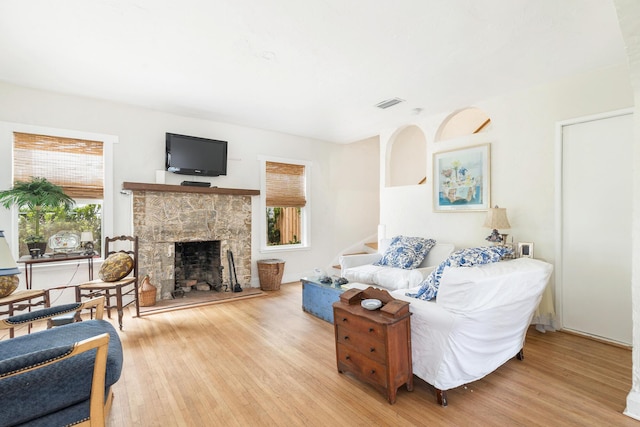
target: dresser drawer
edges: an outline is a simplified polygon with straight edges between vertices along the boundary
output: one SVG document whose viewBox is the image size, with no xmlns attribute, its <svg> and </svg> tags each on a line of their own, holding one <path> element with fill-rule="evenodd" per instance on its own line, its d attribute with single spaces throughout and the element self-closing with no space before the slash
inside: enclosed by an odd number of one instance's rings
<svg viewBox="0 0 640 427">
<path fill-rule="evenodd" d="M 379 340 L 384 340 L 385 335 L 383 326 L 363 317 L 358 316 L 340 309 L 336 309 L 334 322 L 336 326 L 340 326 L 346 329 L 355 330 Z"/>
<path fill-rule="evenodd" d="M 337 328 L 336 338 L 337 342 L 363 354 L 370 358 L 382 363 L 385 363 L 386 359 L 386 348 L 384 342 L 377 337 L 369 334 L 359 333 L 354 330 L 339 325 Z"/>
<path fill-rule="evenodd" d="M 387 388 L 387 372 L 384 364 L 382 364 L 356 351 L 352 348 L 338 343 L 337 347 L 338 367 L 342 366 L 342 370 L 351 372 L 361 379 L 366 381 Z"/>
</svg>

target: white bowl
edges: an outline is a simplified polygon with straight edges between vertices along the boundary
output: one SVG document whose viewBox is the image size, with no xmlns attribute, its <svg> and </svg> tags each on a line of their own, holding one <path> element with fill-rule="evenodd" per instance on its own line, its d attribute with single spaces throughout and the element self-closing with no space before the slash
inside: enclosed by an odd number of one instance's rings
<svg viewBox="0 0 640 427">
<path fill-rule="evenodd" d="M 380 300 L 376 299 L 366 299 L 361 301 L 361 306 L 366 309 L 369 310 L 375 310 L 381 307 L 382 306 L 382 302 Z"/>
</svg>

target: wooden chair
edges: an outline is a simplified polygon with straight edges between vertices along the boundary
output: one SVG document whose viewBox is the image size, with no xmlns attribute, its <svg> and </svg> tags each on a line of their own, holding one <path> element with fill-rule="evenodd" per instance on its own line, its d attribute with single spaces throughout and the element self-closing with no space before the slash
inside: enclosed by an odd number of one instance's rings
<svg viewBox="0 0 640 427">
<path fill-rule="evenodd" d="M 48 294 L 42 290 L 30 290 L 19 290 L 15 291 L 10 295 L 0 299 L 0 315 L 14 316 L 16 311 L 31 310 L 31 308 L 41 305 L 48 306 Z M 10 328 L 9 334 L 10 338 L 14 338 L 14 329 Z M 31 327 L 30 322 L 28 325 L 28 330 L 30 333 Z"/>
<path fill-rule="evenodd" d="M 136 314 L 138 318 L 140 314 L 139 310 L 138 291 L 138 236 L 125 236 L 110 237 L 105 237 L 104 254 L 105 259 L 110 255 L 118 252 L 122 252 L 130 255 L 133 259 L 133 268 L 131 273 L 122 279 L 112 282 L 106 282 L 98 279 L 77 285 L 76 290 L 76 301 L 81 302 L 83 298 L 93 298 L 97 296 L 105 296 L 105 308 L 107 312 L 107 316 L 111 318 L 110 312 L 112 308 L 116 308 L 118 315 L 119 330 L 123 330 L 123 309 L 131 304 L 135 304 Z M 117 249 L 116 246 L 123 243 L 127 245 L 130 249 Z M 124 299 L 131 296 L 131 300 L 124 303 Z M 111 300 L 114 299 L 115 305 Z"/>
</svg>

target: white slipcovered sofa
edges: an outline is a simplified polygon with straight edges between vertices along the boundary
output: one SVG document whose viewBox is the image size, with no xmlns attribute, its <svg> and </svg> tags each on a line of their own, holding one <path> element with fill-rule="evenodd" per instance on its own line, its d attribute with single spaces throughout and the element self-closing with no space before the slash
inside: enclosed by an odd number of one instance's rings
<svg viewBox="0 0 640 427">
<path fill-rule="evenodd" d="M 448 257 L 454 251 L 454 245 L 450 243 L 443 243 L 437 242 L 430 250 L 419 266 L 413 269 L 405 269 L 394 267 L 373 265 L 380 260 L 387 249 L 392 239 L 382 239 L 379 243 L 377 253 L 364 254 L 344 255 L 340 257 L 341 275 L 349 281 L 383 288 L 390 291 L 411 288 L 419 285 L 437 265 Z"/>
<path fill-rule="evenodd" d="M 419 286 L 408 290 L 402 289 L 391 292 L 392 297 L 410 302 L 413 373 L 436 388 L 438 402 L 446 406 L 446 390 L 481 379 L 515 356 L 521 357 L 527 331 L 553 270 L 553 265 L 528 257 L 469 267 L 446 267 L 441 277 L 436 298 L 428 301 L 418 299 L 405 295 L 418 293 Z"/>
</svg>

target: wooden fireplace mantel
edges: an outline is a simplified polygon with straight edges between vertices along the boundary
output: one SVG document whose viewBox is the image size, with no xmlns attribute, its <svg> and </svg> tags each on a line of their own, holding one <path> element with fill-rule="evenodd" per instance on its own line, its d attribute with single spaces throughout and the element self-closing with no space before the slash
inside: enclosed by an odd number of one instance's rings
<svg viewBox="0 0 640 427">
<path fill-rule="evenodd" d="M 191 193 L 223 194 L 228 195 L 246 195 L 253 196 L 260 195 L 260 190 L 223 188 L 213 187 L 205 187 L 159 184 L 145 183 L 123 182 L 122 186 L 123 190 L 140 191 L 172 192 Z"/>
</svg>

